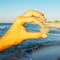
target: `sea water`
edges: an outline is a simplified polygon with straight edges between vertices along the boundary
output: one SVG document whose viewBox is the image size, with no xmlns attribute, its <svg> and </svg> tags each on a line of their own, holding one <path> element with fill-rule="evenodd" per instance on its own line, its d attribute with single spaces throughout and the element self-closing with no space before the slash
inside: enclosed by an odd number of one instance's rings
<svg viewBox="0 0 60 60">
<path fill-rule="evenodd" d="M 46 38 L 40 39 L 28 40 L 16 46 L 12 47 L 5 51 L 1 53 L 0 54 L 0 60 L 57 60 L 60 56 L 60 51 L 59 53 L 60 49 L 60 30 L 54 28 L 50 28 L 50 32 L 48 33 L 48 37 Z M 12 24 L 13 23 L 0 23 L 0 37 L 2 37 L 8 30 Z M 39 32 L 40 28 L 38 25 L 32 24 L 26 24 L 25 27 L 27 30 L 27 31 L 32 32 Z"/>
</svg>

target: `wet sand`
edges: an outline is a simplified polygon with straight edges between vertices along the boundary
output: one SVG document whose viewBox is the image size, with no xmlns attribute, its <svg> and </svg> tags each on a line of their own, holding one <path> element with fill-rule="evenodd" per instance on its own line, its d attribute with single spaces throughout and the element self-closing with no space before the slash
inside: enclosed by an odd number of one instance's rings
<svg viewBox="0 0 60 60">
<path fill-rule="evenodd" d="M 51 22 L 53 23 L 44 23 L 46 26 L 55 28 L 60 29 L 60 21 L 59 23 L 55 23 Z"/>
</svg>

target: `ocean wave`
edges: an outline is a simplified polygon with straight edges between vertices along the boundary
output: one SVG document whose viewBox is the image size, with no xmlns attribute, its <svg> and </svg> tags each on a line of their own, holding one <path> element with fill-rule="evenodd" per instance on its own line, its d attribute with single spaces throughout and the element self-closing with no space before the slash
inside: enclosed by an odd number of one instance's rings
<svg viewBox="0 0 60 60">
<path fill-rule="evenodd" d="M 51 28 L 50 27 L 50 32 L 48 33 L 59 34 L 60 34 L 60 30 L 59 29 Z"/>
<path fill-rule="evenodd" d="M 5 30 L 7 26 L 0 26 L 0 30 Z"/>
<path fill-rule="evenodd" d="M 21 47 L 25 47 L 25 49 L 28 45 L 29 49 L 31 47 L 43 45 L 47 46 L 45 45 L 54 45 L 59 44 L 60 46 L 60 30 L 52 28 L 50 28 L 50 31 L 48 35 L 48 38 L 43 39 L 31 40 L 33 41 L 30 40 L 26 41 L 18 46 Z M 40 27 L 36 25 L 32 24 L 27 24 L 26 23 L 25 28 L 28 30 L 26 31 L 33 32 L 31 31 L 36 32 L 38 31 L 39 32 Z M 9 29 L 10 25 L 0 25 L 0 36 L 4 36 L 2 35 L 5 34 L 8 29 Z"/>
</svg>

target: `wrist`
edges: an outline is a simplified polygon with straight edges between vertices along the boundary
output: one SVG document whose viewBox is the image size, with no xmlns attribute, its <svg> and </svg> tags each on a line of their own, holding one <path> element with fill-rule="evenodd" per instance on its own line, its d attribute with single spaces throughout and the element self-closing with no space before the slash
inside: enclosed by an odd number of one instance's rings
<svg viewBox="0 0 60 60">
<path fill-rule="evenodd" d="M 9 39 L 9 36 L 3 36 L 0 40 L 0 51 L 3 51 L 15 45 L 14 40 L 13 41 L 10 37 Z"/>
</svg>

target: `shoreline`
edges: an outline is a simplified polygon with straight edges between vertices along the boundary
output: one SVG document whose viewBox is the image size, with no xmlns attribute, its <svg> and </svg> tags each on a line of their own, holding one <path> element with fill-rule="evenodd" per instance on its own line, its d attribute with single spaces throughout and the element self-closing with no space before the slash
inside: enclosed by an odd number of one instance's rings
<svg viewBox="0 0 60 60">
<path fill-rule="evenodd" d="M 47 26 L 53 28 L 55 28 L 60 30 L 60 21 L 59 23 L 55 23 L 51 22 L 53 23 L 43 23 Z"/>
<path fill-rule="evenodd" d="M 55 28 L 60 30 L 60 22 L 57 23 L 53 22 L 49 22 L 51 23 L 45 22 L 47 23 L 43 23 L 48 27 L 51 28 Z M 11 25 L 14 23 L 0 23 L 0 25 L 4 24 L 8 25 L 6 24 Z"/>
</svg>

